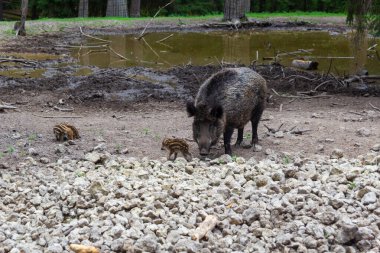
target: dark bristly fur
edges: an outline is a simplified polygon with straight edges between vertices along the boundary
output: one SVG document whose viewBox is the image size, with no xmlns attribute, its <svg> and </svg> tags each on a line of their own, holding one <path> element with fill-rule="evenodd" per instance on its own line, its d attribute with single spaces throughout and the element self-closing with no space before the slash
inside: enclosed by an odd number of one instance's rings
<svg viewBox="0 0 380 253">
<path fill-rule="evenodd" d="M 192 160 L 192 157 L 189 151 L 189 147 L 185 140 L 177 138 L 166 138 L 162 141 L 162 145 L 161 149 L 164 150 L 164 149 L 168 150 L 168 154 L 167 158 L 168 160 L 173 160 L 173 161 L 177 158 L 177 154 L 180 152 L 188 162 Z M 174 157 L 175 158 L 171 159 L 171 157 L 174 152 Z"/>
<path fill-rule="evenodd" d="M 236 145 L 240 145 L 243 139 L 243 129 L 247 122 L 251 120 L 252 126 L 252 144 L 258 143 L 257 128 L 258 124 L 265 106 L 266 90 L 266 80 L 254 71 L 248 68 L 226 68 L 213 75 L 203 83 L 199 90 L 194 102 L 187 103 L 187 110 L 189 117 L 194 116 L 193 129 L 193 133 L 194 139 L 198 144 L 201 155 L 208 155 L 211 146 L 216 144 L 221 134 L 224 133 L 225 154 L 231 154 L 231 149 L 230 145 L 231 137 L 235 128 L 238 128 L 238 137 Z"/>
<path fill-rule="evenodd" d="M 53 131 L 57 141 L 65 141 L 72 140 L 80 138 L 78 130 L 72 125 L 71 125 L 67 123 L 62 123 L 54 126 Z"/>
</svg>

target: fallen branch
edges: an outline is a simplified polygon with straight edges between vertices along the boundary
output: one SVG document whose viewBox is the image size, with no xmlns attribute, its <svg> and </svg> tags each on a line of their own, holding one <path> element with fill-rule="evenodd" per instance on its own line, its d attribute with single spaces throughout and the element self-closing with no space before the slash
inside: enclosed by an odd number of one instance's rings
<svg viewBox="0 0 380 253">
<path fill-rule="evenodd" d="M 111 47 L 109 45 L 109 50 L 121 58 L 125 60 L 129 61 L 129 59 L 118 53 Z"/>
<path fill-rule="evenodd" d="M 286 95 L 282 95 L 278 93 L 278 92 L 273 89 L 271 89 L 275 94 L 276 95 L 280 97 L 289 98 L 295 98 L 304 99 L 321 98 L 329 98 L 333 96 L 330 95 L 324 95 L 308 96 L 302 96 Z"/>
<path fill-rule="evenodd" d="M 21 59 L 4 58 L 0 58 L 0 63 L 11 62 L 20 63 L 28 65 L 32 65 L 34 66 L 38 64 L 36 61 L 32 61 Z"/>
<path fill-rule="evenodd" d="M 75 109 L 73 108 L 62 108 L 55 106 L 54 105 L 53 109 L 63 112 L 71 112 Z"/>
<path fill-rule="evenodd" d="M 301 135 L 306 132 L 312 131 L 310 129 L 306 129 L 304 130 L 293 130 L 289 131 L 290 134 Z"/>
<path fill-rule="evenodd" d="M 380 111 L 380 108 L 379 108 L 375 106 L 369 102 L 369 105 L 374 109 L 378 111 Z"/>
<path fill-rule="evenodd" d="M 170 35 L 160 40 L 156 41 L 156 43 L 160 43 L 172 37 L 173 35 L 174 37 L 174 34 L 170 34 Z"/>
<path fill-rule="evenodd" d="M 215 227 L 218 221 L 218 218 L 215 216 L 211 215 L 207 215 L 204 221 L 200 224 L 191 237 L 192 240 L 198 240 L 202 239 L 205 235 Z"/>
<path fill-rule="evenodd" d="M 326 84 L 333 81 L 334 80 L 328 80 L 324 82 L 323 82 L 314 88 L 313 91 L 317 91 L 317 89 Z"/>
<path fill-rule="evenodd" d="M 374 44 L 374 45 L 368 48 L 367 50 L 369 51 L 374 50 L 377 46 L 379 44 Z"/>
<path fill-rule="evenodd" d="M 71 48 L 101 48 L 108 47 L 108 45 L 106 44 L 102 44 L 100 45 L 90 45 L 86 46 L 80 45 L 81 46 L 73 45 L 56 45 L 56 47 Z"/>
<path fill-rule="evenodd" d="M 314 81 L 318 80 L 318 78 L 314 78 L 314 79 L 299 75 L 293 75 L 286 77 L 286 79 L 295 78 L 300 78 L 310 81 Z"/>
<path fill-rule="evenodd" d="M 100 250 L 92 246 L 88 246 L 76 244 L 70 244 L 70 249 L 76 253 L 100 253 Z"/>
<path fill-rule="evenodd" d="M 87 37 L 97 40 L 110 43 L 112 42 L 108 40 L 106 40 L 92 36 L 84 33 L 82 29 L 82 27 L 79 27 L 81 34 Z"/>
<path fill-rule="evenodd" d="M 4 105 L 0 104 L 0 110 L 9 109 L 19 109 L 17 107 L 9 105 Z"/>
<path fill-rule="evenodd" d="M 176 0 L 173 0 L 171 1 L 162 7 L 159 7 L 158 11 L 155 14 L 150 20 L 144 28 L 140 35 L 135 39 L 139 40 L 145 36 L 145 32 L 147 28 L 158 14 L 162 11 L 161 10 L 165 8 L 174 2 Z"/>
<path fill-rule="evenodd" d="M 146 38 L 142 38 L 143 41 L 154 54 L 158 57 L 160 57 L 158 53 L 155 51 L 145 39 Z"/>
<path fill-rule="evenodd" d="M 275 134 L 276 133 L 279 131 L 280 131 L 280 130 L 283 125 L 283 123 L 276 129 L 272 128 L 267 126 L 267 125 L 264 124 L 265 127 L 267 128 L 268 132 Z"/>
<path fill-rule="evenodd" d="M 288 52 L 280 53 L 276 54 L 276 57 L 279 57 L 284 56 L 297 54 L 304 53 L 311 53 L 311 52 L 315 50 L 313 49 L 306 49 L 308 50 L 302 49 L 300 49 L 296 51 Z"/>
<path fill-rule="evenodd" d="M 310 56 L 310 58 L 323 59 L 355 59 L 355 57 L 349 56 L 340 56 L 342 57 L 336 56 Z"/>
<path fill-rule="evenodd" d="M 42 118 L 83 118 L 83 116 L 47 116 L 32 114 L 34 116 Z"/>
</svg>

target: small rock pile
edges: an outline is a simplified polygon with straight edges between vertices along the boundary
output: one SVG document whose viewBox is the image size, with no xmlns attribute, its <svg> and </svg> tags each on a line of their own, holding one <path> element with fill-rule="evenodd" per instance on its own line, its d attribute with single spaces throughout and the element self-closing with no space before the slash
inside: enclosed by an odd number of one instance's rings
<svg viewBox="0 0 380 253">
<path fill-rule="evenodd" d="M 347 159 L 343 157 L 318 157 L 311 159 L 270 152 L 266 159 L 261 161 L 225 155 L 217 159 L 207 162 L 196 159 L 188 163 L 181 157 L 175 161 L 140 159 L 111 155 L 105 152 L 94 151 L 78 161 L 63 158 L 54 163 L 48 161 L 38 162 L 30 157 L 15 170 L 0 169 L 0 252 L 70 252 L 69 247 L 71 243 L 96 246 L 103 252 L 313 252 L 380 252 L 380 156 L 377 150 L 356 159 Z M 208 214 L 218 217 L 217 226 L 200 241 L 192 240 L 191 235 Z"/>
</svg>

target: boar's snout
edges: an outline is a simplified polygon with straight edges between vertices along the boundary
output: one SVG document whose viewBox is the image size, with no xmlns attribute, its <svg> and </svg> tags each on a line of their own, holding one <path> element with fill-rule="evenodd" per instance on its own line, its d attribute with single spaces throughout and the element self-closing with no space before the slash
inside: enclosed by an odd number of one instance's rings
<svg viewBox="0 0 380 253">
<path fill-rule="evenodd" d="M 203 156 L 207 156 L 209 153 L 209 149 L 205 148 L 200 148 L 200 155 Z"/>
</svg>

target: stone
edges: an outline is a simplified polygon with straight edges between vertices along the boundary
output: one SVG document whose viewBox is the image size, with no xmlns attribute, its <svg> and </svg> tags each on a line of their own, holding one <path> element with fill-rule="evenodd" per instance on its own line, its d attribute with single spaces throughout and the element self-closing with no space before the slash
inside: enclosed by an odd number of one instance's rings
<svg viewBox="0 0 380 253">
<path fill-rule="evenodd" d="M 344 155 L 343 150 L 339 149 L 338 150 L 337 148 L 333 150 L 331 156 L 330 154 L 330 158 L 335 159 L 339 159 L 343 157 Z"/>
<path fill-rule="evenodd" d="M 41 156 L 40 161 L 42 164 L 46 164 L 50 163 L 50 159 L 46 157 L 42 157 Z"/>
<path fill-rule="evenodd" d="M 102 162 L 102 158 L 100 154 L 96 152 L 90 152 L 92 153 L 87 153 L 85 156 L 85 160 L 95 163 L 95 164 L 98 163 Z"/>
<path fill-rule="evenodd" d="M 260 214 L 257 209 L 253 207 L 249 207 L 249 208 L 245 210 L 242 214 L 243 221 L 248 225 L 250 226 L 251 224 L 260 218 Z"/>
<path fill-rule="evenodd" d="M 380 143 L 376 144 L 371 148 L 372 151 L 379 152 L 380 150 Z"/>
<path fill-rule="evenodd" d="M 144 237 L 137 240 L 134 246 L 144 252 L 157 252 L 158 247 L 159 245 L 155 236 L 151 235 L 148 235 Z"/>
<path fill-rule="evenodd" d="M 274 135 L 275 138 L 284 138 L 284 132 L 282 131 L 277 131 Z"/>
<path fill-rule="evenodd" d="M 368 129 L 364 127 L 361 128 L 356 131 L 356 134 L 361 137 L 369 137 L 371 135 L 371 131 Z"/>
<path fill-rule="evenodd" d="M 262 175 L 260 175 L 256 177 L 255 180 L 257 187 L 262 187 L 268 184 L 269 182 L 269 177 Z"/>
<path fill-rule="evenodd" d="M 372 192 L 369 192 L 365 194 L 361 200 L 361 202 L 365 205 L 367 205 L 372 204 L 377 202 L 377 198 L 376 193 Z"/>
<path fill-rule="evenodd" d="M 59 253 L 63 252 L 63 249 L 61 245 L 57 243 L 52 243 L 54 244 L 49 245 L 46 251 L 44 252 L 51 253 Z"/>
<path fill-rule="evenodd" d="M 181 239 L 175 244 L 174 249 L 174 251 L 177 252 L 183 252 L 194 253 L 199 252 L 202 247 L 203 246 L 199 243 L 190 239 Z"/>
<path fill-rule="evenodd" d="M 338 232 L 336 238 L 337 242 L 341 244 L 344 244 L 356 238 L 356 233 L 358 232 L 358 228 L 356 225 L 343 223 L 344 224 L 338 224 Z"/>
<path fill-rule="evenodd" d="M 39 154 L 39 152 L 34 148 L 29 148 L 28 150 L 28 154 L 34 156 L 38 156 Z"/>
</svg>

